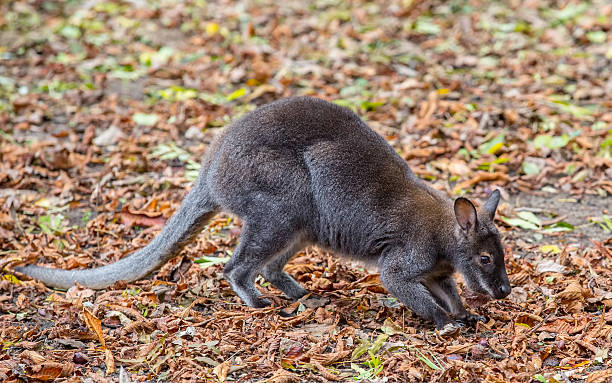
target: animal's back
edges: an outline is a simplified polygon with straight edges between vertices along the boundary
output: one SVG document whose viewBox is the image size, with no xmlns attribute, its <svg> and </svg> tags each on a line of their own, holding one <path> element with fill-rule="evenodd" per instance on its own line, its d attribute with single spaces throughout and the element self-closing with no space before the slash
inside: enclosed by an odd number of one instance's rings
<svg viewBox="0 0 612 383">
<path fill-rule="evenodd" d="M 352 248 L 369 249 L 362 242 L 377 241 L 364 235 L 364 228 L 371 228 L 372 237 L 384 236 L 386 233 L 377 233 L 375 228 L 381 226 L 389 227 L 388 220 L 393 218 L 394 204 L 399 203 L 398 197 L 409 191 L 408 179 L 416 179 L 406 164 L 381 137 L 372 130 L 355 114 L 346 108 L 316 98 L 299 97 L 272 103 L 246 115 L 229 126 L 213 155 L 207 177 L 209 186 L 220 206 L 244 218 L 265 216 L 271 217 L 273 225 L 286 225 L 298 230 L 306 230 L 313 241 L 347 253 L 354 253 Z"/>
</svg>

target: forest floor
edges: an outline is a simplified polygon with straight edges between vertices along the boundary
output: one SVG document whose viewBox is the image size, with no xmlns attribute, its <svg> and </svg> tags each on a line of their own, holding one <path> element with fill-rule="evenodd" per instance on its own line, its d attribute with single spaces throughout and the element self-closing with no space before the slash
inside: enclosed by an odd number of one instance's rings
<svg viewBox="0 0 612 383">
<path fill-rule="evenodd" d="M 74 1 L 33 0 L 0 2 L 0 343 L 0 381 L 88 382 L 316 382 L 337 381 L 388 382 L 611 382 L 612 376 L 612 7 L 608 1 L 361 0 L 273 1 L 218 0 Z M 503 192 L 496 222 L 502 235 L 513 293 L 507 298 L 471 308 L 489 320 L 443 338 L 381 287 L 377 272 L 311 247 L 288 264 L 287 271 L 319 297 L 293 303 L 260 278 L 257 287 L 275 303 L 270 309 L 250 309 L 241 303 L 222 276 L 222 268 L 235 247 L 242 226 L 239 219 L 220 213 L 194 242 L 150 278 L 97 291 L 77 286 L 60 292 L 12 272 L 14 266 L 33 263 L 67 269 L 106 265 L 146 245 L 177 208 L 197 175 L 198 162 L 214 135 L 233 119 L 269 101 L 296 95 L 313 95 L 352 108 L 406 159 L 416 174 L 453 198 L 463 194 L 480 204 L 495 187 Z"/>
</svg>

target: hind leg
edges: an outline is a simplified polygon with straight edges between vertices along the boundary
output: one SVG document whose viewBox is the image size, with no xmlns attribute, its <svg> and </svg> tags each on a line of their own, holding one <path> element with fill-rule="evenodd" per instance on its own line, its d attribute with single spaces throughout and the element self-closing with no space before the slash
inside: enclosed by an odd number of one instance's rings
<svg viewBox="0 0 612 383">
<path fill-rule="evenodd" d="M 286 272 L 284 271 L 284 267 L 289 260 L 300 250 L 304 247 L 304 242 L 298 241 L 283 254 L 275 258 L 267 264 L 266 264 L 261 273 L 264 278 L 290 298 L 297 300 L 308 293 L 299 283 Z"/>
<path fill-rule="evenodd" d="M 255 277 L 263 270 L 265 265 L 291 247 L 295 240 L 295 230 L 280 228 L 270 221 L 260 220 L 266 224 L 254 224 L 250 222 L 245 222 L 239 244 L 230 260 L 224 269 L 224 274 L 236 294 L 250 307 L 260 308 L 269 305 L 269 301 L 261 298 L 261 294 L 254 284 Z"/>
</svg>

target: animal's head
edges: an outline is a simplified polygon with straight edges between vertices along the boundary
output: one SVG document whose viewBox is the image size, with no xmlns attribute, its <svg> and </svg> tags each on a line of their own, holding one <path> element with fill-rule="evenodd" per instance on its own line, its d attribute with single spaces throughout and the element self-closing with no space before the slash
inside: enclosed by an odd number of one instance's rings
<svg viewBox="0 0 612 383">
<path fill-rule="evenodd" d="M 500 198 L 500 192 L 496 190 L 491 193 L 483 206 L 477 210 L 472 202 L 465 198 L 456 198 L 454 205 L 454 209 L 456 220 L 455 237 L 457 245 L 454 257 L 456 269 L 463 275 L 468 288 L 476 293 L 489 295 L 493 298 L 500 299 L 505 297 L 510 293 L 511 289 L 505 266 L 504 253 L 499 233 L 494 224 L 494 217 Z"/>
</svg>

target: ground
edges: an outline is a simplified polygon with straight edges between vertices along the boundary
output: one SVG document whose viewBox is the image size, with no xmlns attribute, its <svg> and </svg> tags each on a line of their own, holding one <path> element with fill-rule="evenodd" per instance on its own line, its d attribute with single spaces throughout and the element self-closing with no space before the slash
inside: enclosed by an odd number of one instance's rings
<svg viewBox="0 0 612 383">
<path fill-rule="evenodd" d="M 612 239 L 612 79 L 612 5 L 605 1 L 462 0 L 442 1 L 270 1 L 29 1 L 0 2 L 0 265 L 3 277 L 0 283 L 0 377 L 4 382 L 33 381 L 135 382 L 139 381 L 284 382 L 347 381 L 576 382 L 599 383 L 612 381 Z M 408 161 L 415 173 L 453 198 L 464 195 L 481 204 L 493 188 L 503 194 L 496 222 L 502 235 L 513 293 L 507 298 L 471 308 L 489 320 L 442 338 L 430 323 L 416 317 L 382 288 L 376 272 L 312 247 L 299 254 L 286 269 L 319 297 L 293 303 L 261 279 L 257 283 L 275 305 L 268 309 L 250 309 L 241 304 L 220 272 L 237 243 L 241 221 L 222 213 L 195 241 L 151 278 L 98 291 L 77 287 L 57 292 L 12 271 L 13 267 L 28 262 L 63 268 L 83 268 L 110 263 L 147 244 L 176 209 L 197 175 L 198 161 L 215 134 L 231 120 L 273 99 L 306 94 L 327 99 L 353 109 Z"/>
</svg>

